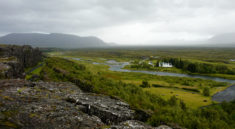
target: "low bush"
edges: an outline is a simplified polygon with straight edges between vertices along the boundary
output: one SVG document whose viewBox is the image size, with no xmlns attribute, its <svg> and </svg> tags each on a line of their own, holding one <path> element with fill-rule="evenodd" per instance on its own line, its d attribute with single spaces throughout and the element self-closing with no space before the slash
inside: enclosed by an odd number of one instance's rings
<svg viewBox="0 0 235 129">
<path fill-rule="evenodd" d="M 183 90 L 187 90 L 188 91 L 200 93 L 201 92 L 197 89 L 187 88 L 182 88 Z"/>
</svg>

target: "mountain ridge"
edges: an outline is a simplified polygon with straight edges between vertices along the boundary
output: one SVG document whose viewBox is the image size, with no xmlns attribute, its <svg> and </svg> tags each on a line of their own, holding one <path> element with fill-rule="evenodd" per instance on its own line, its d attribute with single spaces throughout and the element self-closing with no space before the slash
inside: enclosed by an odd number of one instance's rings
<svg viewBox="0 0 235 129">
<path fill-rule="evenodd" d="M 0 43 L 6 44 L 25 45 L 31 45 L 35 47 L 48 47 L 67 48 L 79 48 L 98 47 L 102 47 L 107 45 L 105 42 L 98 38 L 93 36 L 82 37 L 80 36 L 70 34 L 56 33 L 45 34 L 41 33 L 11 33 L 4 36 L 0 37 Z"/>
<path fill-rule="evenodd" d="M 231 32 L 233 33 L 224 33 L 216 35 L 215 35 L 209 39 L 208 40 L 208 44 L 213 45 L 220 47 L 235 47 L 235 32 Z"/>
</svg>

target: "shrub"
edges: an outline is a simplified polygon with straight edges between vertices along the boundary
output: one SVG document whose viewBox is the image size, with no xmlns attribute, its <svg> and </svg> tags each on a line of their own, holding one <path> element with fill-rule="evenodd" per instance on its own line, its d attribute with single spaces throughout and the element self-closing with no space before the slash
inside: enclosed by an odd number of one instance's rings
<svg viewBox="0 0 235 129">
<path fill-rule="evenodd" d="M 186 88 L 182 88 L 183 90 L 192 91 L 190 92 L 195 92 L 199 93 L 200 91 L 198 89 Z"/>
<path fill-rule="evenodd" d="M 203 90 L 203 95 L 206 96 L 210 96 L 210 91 L 209 87 L 205 87 Z"/>
<path fill-rule="evenodd" d="M 186 110 L 187 108 L 185 103 L 181 100 L 180 101 L 180 106 L 182 110 Z"/>
<path fill-rule="evenodd" d="M 158 84 L 152 84 L 153 87 L 166 87 Z"/>
<path fill-rule="evenodd" d="M 141 83 L 140 87 L 145 88 L 149 88 L 150 87 L 150 83 L 149 85 L 148 81 L 142 81 L 142 85 Z"/>
<path fill-rule="evenodd" d="M 170 104 L 168 105 L 175 106 L 177 105 L 177 100 L 176 96 L 172 96 L 169 100 L 168 102 Z"/>
</svg>

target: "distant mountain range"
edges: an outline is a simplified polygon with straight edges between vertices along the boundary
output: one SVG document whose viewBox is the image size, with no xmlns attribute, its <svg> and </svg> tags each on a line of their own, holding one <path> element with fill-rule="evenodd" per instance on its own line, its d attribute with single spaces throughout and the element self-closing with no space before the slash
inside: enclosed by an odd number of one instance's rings
<svg viewBox="0 0 235 129">
<path fill-rule="evenodd" d="M 56 48 L 88 48 L 107 47 L 115 47 L 119 46 L 118 44 L 114 43 L 107 43 L 96 37 L 91 36 L 87 37 L 83 37 L 69 34 L 55 33 L 48 34 L 36 33 L 13 33 L 0 37 L 0 44 L 7 44 L 26 45 L 30 45 L 36 47 L 42 47 L 49 48 L 47 47 Z M 223 33 L 225 34 L 220 34 L 214 36 L 208 40 L 203 41 L 199 42 L 190 42 L 189 44 L 195 45 L 197 46 L 218 47 L 235 47 L 235 33 Z M 179 42 L 179 45 L 182 46 L 182 42 Z M 184 43 L 189 43 L 187 42 L 186 42 Z"/>
<path fill-rule="evenodd" d="M 102 47 L 107 46 L 107 44 L 99 38 L 91 36 L 89 37 L 82 37 L 74 35 L 57 33 L 46 34 L 36 33 L 12 33 L 1 37 L 0 38 L 0 43 L 3 44 L 8 44 L 25 45 L 29 45 L 37 47 L 47 47 L 66 48 L 79 48 L 98 47 Z"/>
<path fill-rule="evenodd" d="M 235 47 L 235 33 L 226 33 L 222 34 L 216 35 L 209 39 L 208 42 L 209 45 L 212 45 L 216 47 Z"/>
</svg>

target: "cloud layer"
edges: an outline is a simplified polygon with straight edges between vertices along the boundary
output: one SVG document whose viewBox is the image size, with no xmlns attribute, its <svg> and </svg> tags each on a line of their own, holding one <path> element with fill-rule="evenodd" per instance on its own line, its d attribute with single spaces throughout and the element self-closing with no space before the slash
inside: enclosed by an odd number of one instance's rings
<svg viewBox="0 0 235 129">
<path fill-rule="evenodd" d="M 75 34 L 84 36 L 91 35 L 97 36 L 108 42 L 114 42 L 128 45 L 133 44 L 137 45 L 142 44 L 160 44 L 169 41 L 198 41 L 206 39 L 216 34 L 235 32 L 235 5 L 235 0 L 0 0 L 0 33 L 1 35 L 13 32 L 40 32 L 49 33 L 54 32 Z"/>
</svg>

